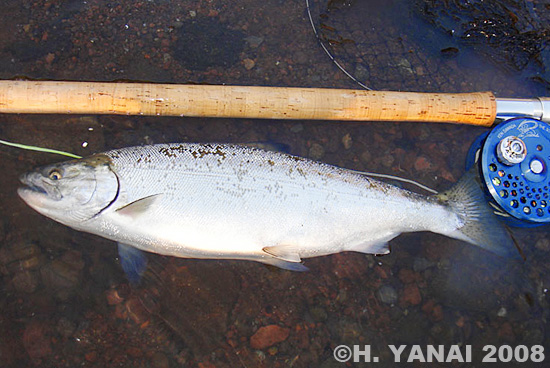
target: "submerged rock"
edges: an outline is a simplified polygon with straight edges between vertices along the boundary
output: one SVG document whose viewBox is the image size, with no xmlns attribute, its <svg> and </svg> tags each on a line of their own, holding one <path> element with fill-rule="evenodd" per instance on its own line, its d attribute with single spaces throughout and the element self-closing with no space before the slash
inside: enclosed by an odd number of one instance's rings
<svg viewBox="0 0 550 368">
<path fill-rule="evenodd" d="M 382 285 L 378 290 L 376 294 L 380 301 L 386 304 L 394 304 L 396 303 L 398 299 L 398 295 L 396 290 L 390 285 Z"/>
<path fill-rule="evenodd" d="M 250 343 L 252 348 L 257 349 L 264 349 L 286 340 L 288 337 L 291 329 L 287 328 L 281 327 L 277 325 L 268 325 L 260 328 L 250 339 Z"/>
<path fill-rule="evenodd" d="M 40 365 L 42 359 L 53 353 L 50 337 L 51 332 L 50 327 L 47 323 L 39 321 L 30 321 L 25 327 L 23 334 L 23 344 L 28 355 L 35 364 Z"/>
<path fill-rule="evenodd" d="M 321 145 L 317 143 L 313 143 L 310 148 L 308 156 L 312 159 L 314 160 L 318 160 L 322 158 L 323 157 L 325 153 L 325 149 Z"/>
<path fill-rule="evenodd" d="M 419 305 L 422 300 L 422 298 L 418 287 L 415 283 L 411 283 L 406 285 L 404 289 L 400 299 L 401 304 Z"/>
</svg>

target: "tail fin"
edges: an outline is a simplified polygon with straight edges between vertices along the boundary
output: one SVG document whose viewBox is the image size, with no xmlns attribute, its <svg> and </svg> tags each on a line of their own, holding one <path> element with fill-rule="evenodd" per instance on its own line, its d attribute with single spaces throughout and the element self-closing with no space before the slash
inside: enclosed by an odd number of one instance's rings
<svg viewBox="0 0 550 368">
<path fill-rule="evenodd" d="M 460 179 L 458 183 L 449 190 L 443 193 L 436 195 L 440 200 L 449 204 L 462 218 L 464 222 L 463 226 L 451 233 L 446 235 L 454 238 L 462 240 L 475 245 L 504 257 L 520 258 L 520 254 L 518 249 L 503 223 L 500 222 L 489 205 L 481 188 L 474 168 L 472 169 Z"/>
</svg>

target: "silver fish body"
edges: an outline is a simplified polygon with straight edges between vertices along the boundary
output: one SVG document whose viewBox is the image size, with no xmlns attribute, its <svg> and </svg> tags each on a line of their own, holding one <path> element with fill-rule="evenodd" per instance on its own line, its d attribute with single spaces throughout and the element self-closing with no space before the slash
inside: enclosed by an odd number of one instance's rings
<svg viewBox="0 0 550 368">
<path fill-rule="evenodd" d="M 289 155 L 239 146 L 215 144 L 163 144 L 119 149 L 82 159 L 49 166 L 24 175 L 21 180 L 27 186 L 19 189 L 19 195 L 35 210 L 63 224 L 150 252 L 180 257 L 253 260 L 299 270 L 301 259 L 347 251 L 381 254 L 388 252 L 387 242 L 403 232 L 430 231 L 470 242 L 500 254 L 509 255 L 514 251 L 510 240 L 483 201 L 481 192 L 472 179 L 462 180 L 453 191 L 437 197 L 419 195 L 347 170 Z M 491 233 L 484 229 L 491 225 Z"/>
</svg>

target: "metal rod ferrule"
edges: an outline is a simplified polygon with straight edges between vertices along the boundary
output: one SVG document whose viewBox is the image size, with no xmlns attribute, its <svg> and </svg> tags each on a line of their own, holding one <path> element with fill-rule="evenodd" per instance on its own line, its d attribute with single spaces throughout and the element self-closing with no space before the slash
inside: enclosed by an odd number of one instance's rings
<svg viewBox="0 0 550 368">
<path fill-rule="evenodd" d="M 504 98 L 502 99 L 496 98 L 497 109 L 496 118 L 497 122 L 518 117 L 529 117 L 546 122 L 550 122 L 550 98 L 517 99 L 509 98 Z"/>
</svg>

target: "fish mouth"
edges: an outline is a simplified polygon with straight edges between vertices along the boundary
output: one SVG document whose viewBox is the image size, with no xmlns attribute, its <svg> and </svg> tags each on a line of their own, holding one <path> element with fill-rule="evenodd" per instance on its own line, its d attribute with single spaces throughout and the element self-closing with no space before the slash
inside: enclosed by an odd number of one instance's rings
<svg viewBox="0 0 550 368">
<path fill-rule="evenodd" d="M 35 209 L 41 207 L 41 204 L 47 196 L 47 194 L 42 188 L 26 186 L 24 187 L 20 187 L 17 189 L 17 193 L 21 199 L 25 202 L 31 207 Z"/>
<path fill-rule="evenodd" d="M 18 193 L 20 192 L 27 191 L 31 191 L 36 193 L 40 193 L 44 195 L 46 195 L 48 194 L 46 190 L 44 188 L 34 185 L 25 185 L 25 186 L 18 188 Z"/>
<path fill-rule="evenodd" d="M 25 174 L 20 177 L 20 181 L 23 185 L 16 190 L 20 198 L 24 200 L 27 204 L 34 208 L 39 207 L 50 195 L 46 189 L 42 186 L 38 185 L 33 179 L 32 175 Z"/>
</svg>

